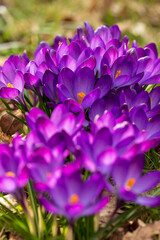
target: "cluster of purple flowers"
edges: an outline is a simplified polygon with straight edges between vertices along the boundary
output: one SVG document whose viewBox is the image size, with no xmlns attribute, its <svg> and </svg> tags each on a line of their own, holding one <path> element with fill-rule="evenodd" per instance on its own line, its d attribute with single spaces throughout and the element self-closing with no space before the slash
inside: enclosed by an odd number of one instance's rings
<svg viewBox="0 0 160 240">
<path fill-rule="evenodd" d="M 39 194 L 40 201 L 48 210 L 55 214 L 63 215 L 71 222 L 82 216 L 93 214 L 97 212 L 108 203 L 109 197 L 102 194 L 105 189 L 116 194 L 119 201 L 130 201 L 147 206 L 153 207 L 160 204 L 160 196 L 153 197 L 143 194 L 156 186 L 160 180 L 160 171 L 153 171 L 143 175 L 143 171 L 145 162 L 144 153 L 160 143 L 160 104 L 160 86 L 154 87 L 149 93 L 143 89 L 145 85 L 151 85 L 160 83 L 160 62 L 155 44 L 151 43 L 141 49 L 135 40 L 129 48 L 129 40 L 127 36 L 121 38 L 121 33 L 117 25 L 109 27 L 104 25 L 94 31 L 91 25 L 85 22 L 85 30 L 79 27 L 75 36 L 71 39 L 56 36 L 53 47 L 43 42 L 37 48 L 34 55 L 34 60 L 30 61 L 25 53 L 21 56 L 10 56 L 1 68 L 0 79 L 0 97 L 13 100 L 26 108 L 26 120 L 31 131 L 23 141 L 18 135 L 13 141 L 12 146 L 5 144 L 0 144 L 0 191 L 13 193 L 18 196 L 20 189 L 25 186 L 29 178 L 33 180 L 35 189 Z M 34 97 L 34 106 L 29 112 L 29 107 L 26 101 L 24 88 L 28 91 L 33 91 Z M 38 102 L 38 97 L 47 104 L 44 106 L 52 112 L 50 117 L 45 112 L 35 107 Z M 84 181 L 87 172 L 89 177 Z"/>
</svg>

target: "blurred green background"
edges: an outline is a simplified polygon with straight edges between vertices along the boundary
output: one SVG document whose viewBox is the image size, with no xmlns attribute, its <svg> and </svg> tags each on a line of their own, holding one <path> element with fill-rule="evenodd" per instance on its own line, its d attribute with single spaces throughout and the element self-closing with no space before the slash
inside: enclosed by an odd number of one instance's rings
<svg viewBox="0 0 160 240">
<path fill-rule="evenodd" d="M 98 0 L 72 0 L 68 1 L 64 0 L 0 0 L 0 63 L 1 65 L 5 58 L 11 54 L 21 54 L 25 48 L 31 58 L 36 47 L 41 41 L 46 41 L 51 45 L 54 37 L 58 34 L 65 36 L 72 37 L 79 25 L 83 26 L 83 21 L 86 20 L 96 28 L 102 24 L 106 24 L 110 26 L 114 24 L 118 24 L 122 32 L 122 35 L 129 35 L 131 42 L 134 38 L 142 47 L 151 42 L 155 42 L 160 52 L 160 0 L 154 0 L 151 1 L 147 0 Z"/>
</svg>

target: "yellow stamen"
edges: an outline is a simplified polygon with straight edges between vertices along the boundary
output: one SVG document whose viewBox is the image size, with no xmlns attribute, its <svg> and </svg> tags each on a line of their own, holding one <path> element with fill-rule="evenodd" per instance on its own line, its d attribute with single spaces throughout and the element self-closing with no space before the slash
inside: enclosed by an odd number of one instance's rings
<svg viewBox="0 0 160 240">
<path fill-rule="evenodd" d="M 152 98 L 150 98 L 150 104 L 152 104 Z"/>
<path fill-rule="evenodd" d="M 118 70 L 116 75 L 115 78 L 116 78 L 121 74 L 121 70 Z"/>
<path fill-rule="evenodd" d="M 59 47 L 62 43 L 60 40 L 58 43 Z"/>
<path fill-rule="evenodd" d="M 77 194 L 72 194 L 70 198 L 69 199 L 69 203 L 71 204 L 75 204 L 79 202 L 79 198 Z"/>
<path fill-rule="evenodd" d="M 133 108 L 132 106 L 129 110 L 129 113 Z"/>
<path fill-rule="evenodd" d="M 7 87 L 12 88 L 14 88 L 12 84 L 10 82 L 9 84 L 8 82 Z"/>
<path fill-rule="evenodd" d="M 143 129 L 142 128 L 142 132 L 145 132 L 147 130 Z"/>
<path fill-rule="evenodd" d="M 78 103 L 81 104 L 83 100 L 83 99 L 85 96 L 86 95 L 82 92 L 81 92 L 77 94 Z"/>
<path fill-rule="evenodd" d="M 5 175 L 8 177 L 13 177 L 14 178 L 15 177 L 15 173 L 11 172 L 13 171 L 8 171 L 8 173 L 7 171 Z"/>
<path fill-rule="evenodd" d="M 135 182 L 135 179 L 133 178 L 131 178 L 127 181 L 126 186 L 127 190 L 131 190 L 131 189 L 133 186 Z"/>
</svg>

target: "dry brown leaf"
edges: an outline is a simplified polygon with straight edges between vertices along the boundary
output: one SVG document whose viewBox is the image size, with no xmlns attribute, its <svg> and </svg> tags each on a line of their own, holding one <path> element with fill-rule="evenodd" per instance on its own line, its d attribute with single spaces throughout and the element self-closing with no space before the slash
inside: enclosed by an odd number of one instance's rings
<svg viewBox="0 0 160 240">
<path fill-rule="evenodd" d="M 23 123 L 21 122 L 17 119 L 16 119 L 7 113 L 3 115 L 0 120 L 0 126 L 3 132 L 8 135 L 12 135 L 16 133 L 17 132 L 21 133 L 23 128 Z M 14 114 L 14 115 L 22 120 L 23 118 L 23 116 L 20 110 L 15 110 L 17 111 L 13 111 L 12 114 Z"/>
<path fill-rule="evenodd" d="M 9 240 L 25 240 L 23 238 L 19 236 L 14 234 L 15 233 L 10 233 Z"/>
<path fill-rule="evenodd" d="M 9 135 L 7 135 L 1 131 L 0 132 L 0 142 L 4 142 L 10 144 L 12 142 L 13 138 Z"/>
<path fill-rule="evenodd" d="M 139 226 L 133 233 L 129 232 L 127 232 L 123 238 L 123 240 L 136 240 L 134 239 L 141 240 L 152 240 L 154 235 L 156 235 L 160 236 L 160 221 L 155 221 L 154 223 L 148 224 L 142 227 L 143 226 Z"/>
</svg>

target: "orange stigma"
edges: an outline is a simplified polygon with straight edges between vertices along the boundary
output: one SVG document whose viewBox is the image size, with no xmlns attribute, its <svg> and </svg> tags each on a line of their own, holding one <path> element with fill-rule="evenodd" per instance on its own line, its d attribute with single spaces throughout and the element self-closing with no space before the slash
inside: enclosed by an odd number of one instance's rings
<svg viewBox="0 0 160 240">
<path fill-rule="evenodd" d="M 8 177 L 13 177 L 14 178 L 15 177 L 15 173 L 11 172 L 13 171 L 8 171 L 8 173 L 7 171 L 5 175 Z"/>
<path fill-rule="evenodd" d="M 52 176 L 52 173 L 51 172 L 47 172 L 46 176 L 48 177 L 48 178 Z"/>
<path fill-rule="evenodd" d="M 118 70 L 116 75 L 115 78 L 116 78 L 121 74 L 121 70 Z"/>
<path fill-rule="evenodd" d="M 72 194 L 70 198 L 69 199 L 69 203 L 73 205 L 74 204 L 78 203 L 79 202 L 79 198 L 77 194 Z"/>
<path fill-rule="evenodd" d="M 86 95 L 82 92 L 78 93 L 77 94 L 78 103 L 81 104 L 83 100 L 83 99 L 85 96 Z"/>
<path fill-rule="evenodd" d="M 150 98 L 150 104 L 152 104 L 152 98 Z"/>
<path fill-rule="evenodd" d="M 142 132 L 145 132 L 147 130 L 143 129 L 142 128 Z"/>
<path fill-rule="evenodd" d="M 9 84 L 8 82 L 7 87 L 12 88 L 14 88 L 12 84 L 10 82 Z"/>
<path fill-rule="evenodd" d="M 131 190 L 131 189 L 133 186 L 135 182 L 135 178 L 130 178 L 127 182 L 126 186 L 127 190 Z"/>
</svg>

